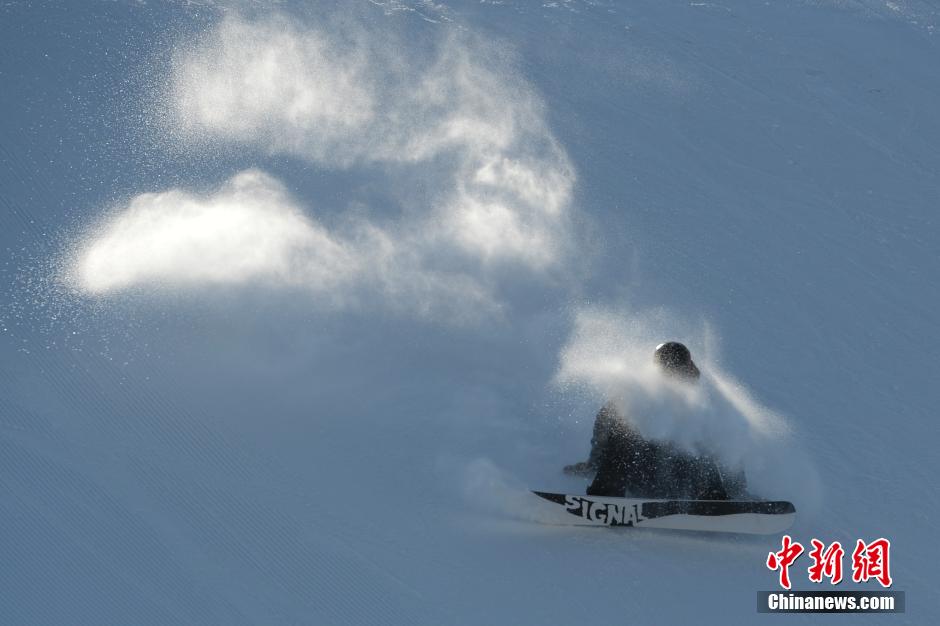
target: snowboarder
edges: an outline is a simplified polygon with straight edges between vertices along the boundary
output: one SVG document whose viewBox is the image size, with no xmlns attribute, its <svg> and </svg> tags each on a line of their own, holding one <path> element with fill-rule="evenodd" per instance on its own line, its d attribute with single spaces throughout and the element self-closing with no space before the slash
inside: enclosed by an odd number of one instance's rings
<svg viewBox="0 0 940 626">
<path fill-rule="evenodd" d="M 671 442 L 645 439 L 619 412 L 613 402 L 608 402 L 597 414 L 594 426 L 590 456 L 587 461 L 564 467 L 566 473 L 589 476 L 593 472 L 597 472 L 586 495 L 623 497 L 628 493 L 633 497 L 723 500 L 739 498 L 745 495 L 746 483 L 743 471 L 729 471 L 709 455 L 695 455 L 682 450 Z M 687 347 L 680 343 L 671 341 L 658 345 L 653 356 L 664 375 L 687 384 L 696 384 L 700 374 Z"/>
</svg>

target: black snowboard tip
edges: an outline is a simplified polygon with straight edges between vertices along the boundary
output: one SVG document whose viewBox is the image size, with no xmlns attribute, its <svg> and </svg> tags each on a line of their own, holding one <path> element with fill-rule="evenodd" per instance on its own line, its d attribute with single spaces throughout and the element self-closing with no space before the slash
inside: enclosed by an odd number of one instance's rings
<svg viewBox="0 0 940 626">
<path fill-rule="evenodd" d="M 533 490 L 532 493 L 552 502 L 560 504 L 565 504 L 566 500 L 566 495 L 562 494 L 543 492 Z"/>
</svg>

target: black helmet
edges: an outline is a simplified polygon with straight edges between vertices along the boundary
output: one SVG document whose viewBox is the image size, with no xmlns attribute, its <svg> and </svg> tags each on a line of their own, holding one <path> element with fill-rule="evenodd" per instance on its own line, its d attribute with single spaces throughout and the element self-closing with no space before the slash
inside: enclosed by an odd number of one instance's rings
<svg viewBox="0 0 940 626">
<path fill-rule="evenodd" d="M 658 345 L 655 350 L 654 357 L 657 363 L 663 368 L 664 372 L 689 379 L 698 379 L 701 374 L 692 360 L 690 351 L 686 346 L 678 342 L 669 341 Z"/>
</svg>

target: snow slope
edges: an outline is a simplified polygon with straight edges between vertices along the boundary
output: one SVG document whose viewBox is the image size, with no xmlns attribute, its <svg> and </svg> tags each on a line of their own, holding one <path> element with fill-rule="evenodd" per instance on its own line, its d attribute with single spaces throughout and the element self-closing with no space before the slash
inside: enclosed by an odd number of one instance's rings
<svg viewBox="0 0 940 626">
<path fill-rule="evenodd" d="M 777 585 L 763 561 L 780 539 L 568 528 L 534 524 L 524 488 L 582 489 L 558 468 L 586 456 L 593 414 L 611 390 L 637 384 L 645 353 L 663 339 L 684 339 L 721 397 L 734 399 L 739 421 L 712 436 L 744 432 L 726 452 L 743 457 L 757 489 L 796 502 L 801 514 L 791 534 L 802 542 L 890 538 L 894 588 L 907 592 L 907 614 L 866 617 L 871 622 L 925 624 L 940 618 L 930 553 L 937 530 L 938 353 L 940 158 L 938 10 L 928 2 L 432 2 L 400 0 L 300 7 L 289 3 L 4 3 L 0 8 L 0 286 L 0 622 L 12 624 L 307 623 L 755 623 L 754 593 Z M 804 558 L 794 586 L 807 589 Z M 754 424 L 775 425 L 759 437 Z"/>
</svg>

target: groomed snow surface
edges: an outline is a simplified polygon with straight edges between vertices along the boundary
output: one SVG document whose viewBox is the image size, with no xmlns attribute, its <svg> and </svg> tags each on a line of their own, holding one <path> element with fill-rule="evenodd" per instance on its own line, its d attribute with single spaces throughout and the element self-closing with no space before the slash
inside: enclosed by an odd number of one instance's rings
<svg viewBox="0 0 940 626">
<path fill-rule="evenodd" d="M 336 3 L 4 3 L 0 8 L 0 615 L 2 624 L 648 624 L 855 623 L 855 615 L 757 615 L 756 591 L 777 589 L 777 576 L 763 564 L 781 538 L 547 525 L 529 488 L 582 493 L 587 481 L 561 474 L 561 466 L 587 458 L 594 412 L 612 397 L 647 435 L 709 449 L 746 469 L 752 492 L 797 504 L 794 540 L 890 540 L 893 589 L 907 592 L 906 614 L 865 616 L 865 622 L 927 624 L 940 620 L 933 555 L 938 527 L 937 453 L 940 160 L 940 11 L 929 2 L 443 2 L 374 0 Z M 648 358 L 657 342 L 687 342 L 704 376 L 692 391 L 662 380 Z M 790 571 L 796 589 L 811 589 L 805 554 Z M 880 588 L 843 581 L 843 590 Z"/>
</svg>

